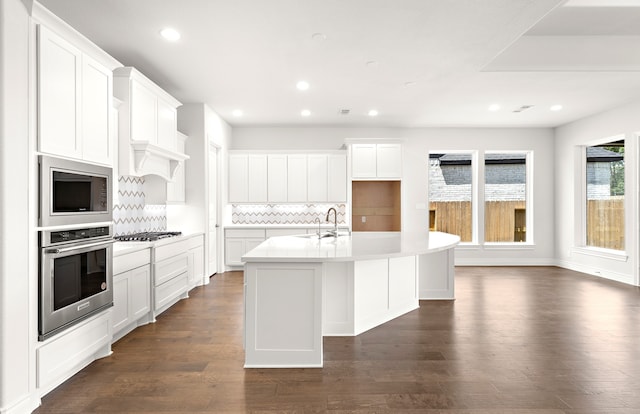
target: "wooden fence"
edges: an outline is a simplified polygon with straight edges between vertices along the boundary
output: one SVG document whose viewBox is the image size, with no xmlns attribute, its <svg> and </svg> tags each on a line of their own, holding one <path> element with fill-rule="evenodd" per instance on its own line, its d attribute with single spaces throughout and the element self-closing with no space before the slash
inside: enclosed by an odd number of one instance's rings
<svg viewBox="0 0 640 414">
<path fill-rule="evenodd" d="M 624 229 L 624 198 L 615 198 L 617 199 L 599 200 L 588 200 L 587 205 L 587 245 L 604 248 L 620 250 L 624 250 L 625 246 Z"/>
<path fill-rule="evenodd" d="M 624 232 L 624 198 L 604 200 L 589 200 L 587 204 L 587 245 L 618 250 L 623 250 L 625 241 Z M 488 242 L 509 242 L 526 241 L 525 201 L 504 202 L 491 201 L 485 203 L 485 235 L 484 240 Z M 430 229 L 459 235 L 462 242 L 470 242 L 472 238 L 472 211 L 470 202 L 430 202 Z"/>
<path fill-rule="evenodd" d="M 525 201 L 490 201 L 485 203 L 485 235 L 484 240 L 488 242 L 515 242 L 526 241 Z M 464 243 L 472 241 L 472 213 L 471 202 L 465 201 L 454 202 L 430 202 L 430 229 L 459 235 Z"/>
</svg>

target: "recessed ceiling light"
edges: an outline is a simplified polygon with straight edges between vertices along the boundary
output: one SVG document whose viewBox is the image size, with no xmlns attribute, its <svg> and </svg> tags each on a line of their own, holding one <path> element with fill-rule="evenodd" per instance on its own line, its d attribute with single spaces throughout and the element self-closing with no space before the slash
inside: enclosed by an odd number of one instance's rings
<svg viewBox="0 0 640 414">
<path fill-rule="evenodd" d="M 305 109 L 301 111 L 301 116 L 306 117 L 310 116 L 311 115 L 311 111 L 307 109 Z"/>
<path fill-rule="evenodd" d="M 373 117 L 377 116 L 380 113 L 377 110 L 373 109 L 368 111 L 368 116 Z"/>
<path fill-rule="evenodd" d="M 488 107 L 488 110 L 494 112 L 500 110 L 500 105 L 497 104 L 493 104 Z"/>
<path fill-rule="evenodd" d="M 308 90 L 310 86 L 308 82 L 304 81 L 299 81 L 298 83 L 297 81 L 296 87 L 298 90 L 303 91 Z"/>
<path fill-rule="evenodd" d="M 414 81 L 409 81 L 404 83 L 404 87 L 411 87 L 416 85 L 416 82 Z"/>
<path fill-rule="evenodd" d="M 178 31 L 172 28 L 165 28 L 160 31 L 160 33 L 165 39 L 169 41 L 174 42 L 180 39 L 181 35 Z"/>
<path fill-rule="evenodd" d="M 552 111 L 559 111 L 563 109 L 563 106 L 558 104 L 556 105 L 554 105 L 549 108 Z"/>
<path fill-rule="evenodd" d="M 235 117 L 239 117 L 243 116 L 243 111 L 239 109 L 237 109 L 233 111 L 232 114 Z"/>
<path fill-rule="evenodd" d="M 312 35 L 312 39 L 318 41 L 322 41 L 326 40 L 327 36 L 325 34 L 321 33 L 315 33 Z"/>
<path fill-rule="evenodd" d="M 367 61 L 366 63 L 367 67 L 376 67 L 378 66 L 378 62 L 374 60 L 370 60 L 372 61 Z"/>
</svg>

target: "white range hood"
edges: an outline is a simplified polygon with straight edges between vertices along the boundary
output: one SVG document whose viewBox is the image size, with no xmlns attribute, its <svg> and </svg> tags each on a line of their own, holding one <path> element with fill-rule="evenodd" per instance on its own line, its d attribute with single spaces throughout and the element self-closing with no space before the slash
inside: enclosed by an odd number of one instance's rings
<svg viewBox="0 0 640 414">
<path fill-rule="evenodd" d="M 176 151 L 178 147 L 177 139 L 177 108 L 182 104 L 153 82 L 133 67 L 122 67 L 114 69 L 114 95 L 122 103 L 118 111 L 119 149 L 119 174 L 124 175 L 139 176 L 156 175 L 168 181 L 173 181 L 176 173 L 185 160 L 189 158 L 186 154 Z"/>
</svg>

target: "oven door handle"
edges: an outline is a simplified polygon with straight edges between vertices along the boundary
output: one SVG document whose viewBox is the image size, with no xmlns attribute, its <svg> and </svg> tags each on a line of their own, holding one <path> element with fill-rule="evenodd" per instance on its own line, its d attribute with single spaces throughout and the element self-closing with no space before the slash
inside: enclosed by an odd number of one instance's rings
<svg viewBox="0 0 640 414">
<path fill-rule="evenodd" d="M 47 249 L 45 253 L 52 254 L 58 254 L 73 251 L 84 249 L 92 248 L 115 243 L 115 240 L 107 240 L 109 241 L 104 241 L 93 243 L 78 245 L 68 247 L 60 248 Z"/>
</svg>

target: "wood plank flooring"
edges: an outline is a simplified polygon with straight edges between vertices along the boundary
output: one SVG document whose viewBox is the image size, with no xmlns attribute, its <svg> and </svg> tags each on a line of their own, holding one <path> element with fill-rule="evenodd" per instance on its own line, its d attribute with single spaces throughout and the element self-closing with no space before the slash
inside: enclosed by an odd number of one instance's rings
<svg viewBox="0 0 640 414">
<path fill-rule="evenodd" d="M 456 272 L 456 301 L 422 301 L 419 309 L 356 337 L 329 337 L 324 339 L 324 369 L 243 369 L 242 328 L 242 272 L 230 272 L 214 276 L 208 286 L 193 290 L 189 299 L 180 302 L 159 317 L 157 323 L 139 328 L 112 346 L 114 355 L 95 362 L 43 398 L 43 404 L 35 413 L 258 413 L 338 413 L 557 414 L 640 414 L 640 289 L 553 267 L 457 267 Z"/>
</svg>

